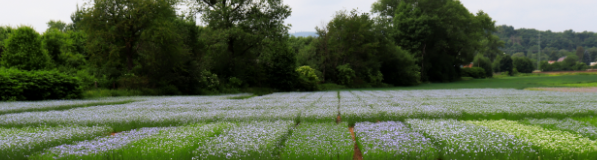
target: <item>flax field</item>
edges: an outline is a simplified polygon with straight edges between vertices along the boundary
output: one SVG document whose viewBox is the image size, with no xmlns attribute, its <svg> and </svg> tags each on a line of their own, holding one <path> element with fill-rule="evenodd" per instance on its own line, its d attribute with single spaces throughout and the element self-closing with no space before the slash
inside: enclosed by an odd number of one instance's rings
<svg viewBox="0 0 597 160">
<path fill-rule="evenodd" d="M 245 94 L 212 96 L 141 97 L 108 98 L 91 100 L 20 102 L 0 102 L 0 159 L 14 160 L 122 160 L 137 159 L 226 160 L 231 159 L 254 160 L 350 160 L 354 159 L 375 160 L 405 160 L 412 159 L 435 160 L 571 160 L 597 159 L 597 116 L 597 93 L 575 93 L 502 89 L 449 89 L 443 90 L 407 90 L 300 92 L 277 93 L 253 97 Z M 249 97 L 244 99 L 234 97 Z"/>
</svg>

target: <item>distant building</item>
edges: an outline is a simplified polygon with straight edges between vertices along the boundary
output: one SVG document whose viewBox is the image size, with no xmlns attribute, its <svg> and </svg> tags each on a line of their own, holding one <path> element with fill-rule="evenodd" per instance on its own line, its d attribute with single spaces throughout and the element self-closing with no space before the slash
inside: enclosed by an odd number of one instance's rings
<svg viewBox="0 0 597 160">
<path fill-rule="evenodd" d="M 567 57 L 568 56 L 565 56 L 560 58 L 556 61 L 558 62 L 561 62 L 565 60 Z"/>
<path fill-rule="evenodd" d="M 470 64 L 467 64 L 461 65 L 461 68 L 471 68 L 475 65 L 474 64 L 472 61 Z"/>
<path fill-rule="evenodd" d="M 555 63 L 557 61 L 548 61 L 548 65 L 549 63 L 550 65 Z"/>
<path fill-rule="evenodd" d="M 597 62 L 592 62 L 591 61 L 590 66 L 597 66 Z"/>
</svg>

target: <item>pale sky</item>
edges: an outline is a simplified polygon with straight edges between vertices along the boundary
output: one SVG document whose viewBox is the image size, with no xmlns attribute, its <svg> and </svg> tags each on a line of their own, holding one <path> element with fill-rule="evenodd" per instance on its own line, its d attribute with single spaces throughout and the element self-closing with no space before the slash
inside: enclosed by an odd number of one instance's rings
<svg viewBox="0 0 597 160">
<path fill-rule="evenodd" d="M 533 28 L 541 30 L 563 31 L 569 29 L 576 31 L 590 31 L 597 32 L 597 11 L 592 10 L 597 6 L 597 0 L 460 0 L 470 11 L 475 13 L 480 10 L 484 10 L 496 21 L 498 25 L 505 24 L 514 26 L 516 28 Z M 46 23 L 50 20 L 60 20 L 71 23 L 70 16 L 76 9 L 77 3 L 82 4 L 86 0 L 0 0 L 0 25 L 8 25 L 12 26 L 25 25 L 33 26 L 37 30 L 41 32 L 45 31 L 47 27 Z M 356 8 L 363 12 L 370 12 L 371 4 L 377 0 L 285 0 L 284 3 L 288 4 L 293 10 L 292 16 L 288 18 L 286 22 L 293 25 L 291 32 L 298 31 L 314 31 L 315 26 L 319 26 L 322 21 L 328 22 L 336 12 L 344 9 L 349 10 Z"/>
</svg>

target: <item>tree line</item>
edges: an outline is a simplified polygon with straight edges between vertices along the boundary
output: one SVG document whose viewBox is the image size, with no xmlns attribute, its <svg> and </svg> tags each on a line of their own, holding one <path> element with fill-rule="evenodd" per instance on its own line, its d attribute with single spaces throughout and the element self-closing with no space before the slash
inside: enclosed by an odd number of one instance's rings
<svg viewBox="0 0 597 160">
<path fill-rule="evenodd" d="M 514 27 L 505 25 L 497 26 L 498 30 L 495 34 L 502 40 L 505 42 L 504 47 L 500 48 L 505 53 L 517 57 L 525 57 L 542 61 L 556 61 L 563 57 L 572 57 L 570 58 L 588 65 L 591 62 L 597 61 L 597 33 L 585 31 L 583 32 L 576 32 L 572 30 L 568 30 L 561 32 L 553 32 L 549 30 L 545 31 L 541 31 L 534 29 L 527 29 L 523 28 L 519 29 L 514 29 Z M 539 55 L 539 50 L 542 53 Z M 569 63 L 572 65 L 577 65 L 575 64 Z"/>
<path fill-rule="evenodd" d="M 28 71 L 54 70 L 81 80 L 81 88 L 88 90 L 95 88 L 140 90 L 146 94 L 202 94 L 229 93 L 263 89 L 277 91 L 307 91 L 346 87 L 375 87 L 416 85 L 423 82 L 449 82 L 459 80 L 463 74 L 461 65 L 476 61 L 489 77 L 496 68 L 511 70 L 513 64 L 503 57 L 503 48 L 507 46 L 498 33 L 502 30 L 488 14 L 481 11 L 473 14 L 457 0 L 379 0 L 373 4 L 371 13 L 348 10 L 337 11 L 332 20 L 315 27 L 318 37 L 295 37 L 288 34 L 290 26 L 284 22 L 292 13 L 292 9 L 281 0 L 254 1 L 256 0 L 95 0 L 77 9 L 71 16 L 72 23 L 57 21 L 48 22 L 49 29 L 40 34 L 28 26 L 10 27 L 0 27 L 0 64 L 4 69 L 9 68 Z M 176 7 L 188 3 L 189 10 L 181 12 Z"/>
</svg>

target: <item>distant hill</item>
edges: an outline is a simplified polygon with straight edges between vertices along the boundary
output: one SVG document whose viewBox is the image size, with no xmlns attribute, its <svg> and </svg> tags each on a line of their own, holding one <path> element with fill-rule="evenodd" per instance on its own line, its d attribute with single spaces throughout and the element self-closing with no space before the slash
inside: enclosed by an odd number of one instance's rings
<svg viewBox="0 0 597 160">
<path fill-rule="evenodd" d="M 297 37 L 306 37 L 310 36 L 317 37 L 317 33 L 315 32 L 294 32 L 289 34 Z"/>
</svg>

